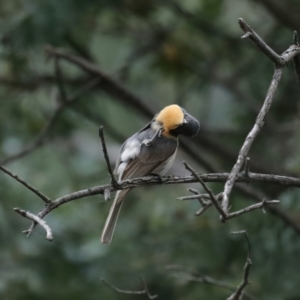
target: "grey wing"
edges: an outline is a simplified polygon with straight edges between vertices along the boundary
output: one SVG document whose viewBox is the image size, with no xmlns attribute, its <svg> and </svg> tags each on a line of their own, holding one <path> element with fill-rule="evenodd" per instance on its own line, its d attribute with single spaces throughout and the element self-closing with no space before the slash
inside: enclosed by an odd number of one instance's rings
<svg viewBox="0 0 300 300">
<path fill-rule="evenodd" d="M 145 176 L 151 174 L 155 170 L 159 170 L 161 165 L 163 169 L 164 168 L 168 168 L 173 161 L 176 151 L 178 144 L 177 140 L 157 135 L 152 141 L 150 145 L 146 146 L 143 142 L 141 145 L 139 154 L 133 159 L 129 161 L 127 165 L 122 174 L 121 179 L 131 178 Z"/>
</svg>

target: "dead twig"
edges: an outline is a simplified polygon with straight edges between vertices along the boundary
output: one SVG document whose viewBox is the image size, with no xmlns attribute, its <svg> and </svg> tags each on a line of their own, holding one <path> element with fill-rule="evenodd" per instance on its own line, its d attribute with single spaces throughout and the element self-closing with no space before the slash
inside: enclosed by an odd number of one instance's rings
<svg viewBox="0 0 300 300">
<path fill-rule="evenodd" d="M 99 136 L 101 140 L 102 148 L 102 149 L 107 166 L 108 171 L 110 176 L 112 185 L 115 187 L 119 186 L 118 185 L 118 183 L 114 176 L 111 166 L 107 150 L 104 135 L 104 131 L 103 126 L 100 126 L 99 129 Z"/>
<path fill-rule="evenodd" d="M 4 166 L 0 165 L 0 168 L 3 172 L 7 174 L 19 182 L 23 185 L 30 190 L 39 197 L 46 203 L 52 202 L 51 201 L 51 199 L 47 196 L 25 181 L 17 176 L 17 175 L 11 172 L 6 168 Z"/>
<path fill-rule="evenodd" d="M 150 299 L 154 299 L 158 297 L 158 295 L 151 295 L 147 286 L 143 278 L 141 276 L 140 279 L 144 288 L 143 290 L 134 291 L 130 290 L 126 290 L 120 289 L 110 284 L 106 281 L 103 279 L 101 279 L 102 282 L 110 288 L 117 292 L 117 293 L 124 294 L 135 295 L 139 295 L 146 294 L 149 300 Z"/>
<path fill-rule="evenodd" d="M 241 231 L 239 232 L 233 232 L 233 234 L 243 234 L 246 239 L 248 248 L 248 251 L 246 261 L 244 268 L 243 277 L 242 281 L 235 291 L 231 296 L 226 299 L 228 300 L 241 300 L 244 293 L 243 291 L 249 282 L 249 276 L 250 270 L 252 263 L 250 256 L 250 244 L 246 231 Z"/>
<path fill-rule="evenodd" d="M 297 81 L 300 86 L 300 55 L 298 55 L 300 54 L 296 55 L 293 59 L 295 70 Z M 298 37 L 297 31 L 294 31 L 293 40 L 293 44 L 297 46 L 299 46 Z"/>
<path fill-rule="evenodd" d="M 223 219 L 223 221 L 226 221 L 227 217 L 227 215 L 224 211 L 213 193 L 211 189 L 209 189 L 201 178 L 201 177 L 197 175 L 195 171 L 185 162 L 183 162 L 183 163 L 187 170 L 189 170 L 193 175 L 199 182 L 210 196 L 211 200 L 211 201 L 214 205 L 221 215 Z"/>
<path fill-rule="evenodd" d="M 277 200 L 270 200 L 268 201 L 264 199 L 262 202 L 255 204 L 249 206 L 238 211 L 237 211 L 227 214 L 227 219 L 230 219 L 245 213 L 252 211 L 252 210 L 261 209 L 263 210 L 266 205 L 273 204 L 277 204 L 281 201 Z"/>
<path fill-rule="evenodd" d="M 14 208 L 14 212 L 15 210 L 16 212 L 24 217 L 29 219 L 37 223 L 43 227 L 45 229 L 46 233 L 46 239 L 50 241 L 54 240 L 53 239 L 53 237 L 51 229 L 44 220 L 39 217 L 38 216 L 31 213 L 18 208 Z"/>
</svg>

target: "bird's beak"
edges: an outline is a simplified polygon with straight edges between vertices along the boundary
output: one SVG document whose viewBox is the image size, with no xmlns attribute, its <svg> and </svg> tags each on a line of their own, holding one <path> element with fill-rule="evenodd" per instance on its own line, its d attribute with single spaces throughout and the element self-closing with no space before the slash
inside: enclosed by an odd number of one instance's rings
<svg viewBox="0 0 300 300">
<path fill-rule="evenodd" d="M 184 117 L 183 123 L 181 126 L 180 134 L 190 137 L 191 137 L 195 136 L 198 132 L 200 128 L 200 124 L 198 120 L 189 114 L 185 112 Z"/>
</svg>

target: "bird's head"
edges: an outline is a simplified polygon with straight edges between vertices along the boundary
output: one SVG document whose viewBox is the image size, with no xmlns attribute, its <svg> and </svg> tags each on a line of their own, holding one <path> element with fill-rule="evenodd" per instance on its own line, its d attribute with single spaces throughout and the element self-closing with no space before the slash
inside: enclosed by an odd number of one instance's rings
<svg viewBox="0 0 300 300">
<path fill-rule="evenodd" d="M 174 104 L 167 106 L 163 109 L 155 116 L 154 120 L 162 125 L 163 131 L 162 135 L 177 137 L 179 134 L 191 137 L 195 136 L 198 132 L 200 128 L 200 124 L 199 121 L 185 111 L 184 109 L 177 105 Z"/>
</svg>

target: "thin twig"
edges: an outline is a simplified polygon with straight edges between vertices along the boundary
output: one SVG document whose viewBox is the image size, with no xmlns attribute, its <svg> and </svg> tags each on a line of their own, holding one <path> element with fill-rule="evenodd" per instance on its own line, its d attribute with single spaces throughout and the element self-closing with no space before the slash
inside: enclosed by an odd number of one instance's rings
<svg viewBox="0 0 300 300">
<path fill-rule="evenodd" d="M 99 129 L 99 136 L 101 140 L 102 148 L 104 156 L 107 166 L 107 167 L 111 180 L 113 186 L 116 187 L 118 186 L 118 183 L 114 176 L 111 166 L 107 150 L 104 135 L 104 131 L 103 126 L 100 126 Z"/>
<path fill-rule="evenodd" d="M 209 195 L 210 195 L 212 203 L 213 203 L 222 216 L 223 217 L 223 221 L 225 221 L 227 217 L 226 213 L 224 211 L 213 193 L 211 189 L 209 189 L 201 178 L 202 177 L 198 176 L 196 172 L 185 162 L 183 162 L 184 165 L 193 175 L 200 183 Z"/>
<path fill-rule="evenodd" d="M 238 22 L 241 28 L 245 33 L 245 35 L 241 37 L 244 38 L 248 38 L 252 40 L 258 47 L 261 51 L 273 61 L 275 65 L 279 65 L 280 66 L 286 62 L 280 57 L 282 56 L 279 55 L 267 45 L 251 27 L 241 18 L 239 18 Z"/>
<path fill-rule="evenodd" d="M 195 271 L 185 267 L 178 265 L 171 265 L 166 267 L 167 270 L 174 271 L 178 271 L 187 274 L 187 276 L 173 275 L 172 276 L 179 279 L 207 284 L 219 287 L 229 291 L 234 292 L 236 289 L 236 287 L 225 282 L 218 280 L 206 275 L 200 275 L 199 277 Z M 243 295 L 248 299 L 254 300 L 257 298 L 250 294 L 243 291 Z"/>
<path fill-rule="evenodd" d="M 248 248 L 248 251 L 245 266 L 244 265 L 243 279 L 242 281 L 235 291 L 231 296 L 226 299 L 228 300 L 238 300 L 242 299 L 242 295 L 244 294 L 243 290 L 249 282 L 249 276 L 250 270 L 252 263 L 250 256 L 250 244 L 246 231 L 242 231 L 237 233 L 242 233 L 246 239 Z"/>
<path fill-rule="evenodd" d="M 137 291 L 127 290 L 120 289 L 110 284 L 105 280 L 102 277 L 101 281 L 110 288 L 117 292 L 118 293 L 122 294 L 139 295 L 146 294 L 149 300 L 150 299 L 154 299 L 158 297 L 158 295 L 151 295 L 145 282 L 141 276 L 140 279 L 143 285 L 144 289 L 142 290 Z"/>
<path fill-rule="evenodd" d="M 297 81 L 300 86 L 300 55 L 298 55 L 300 54 L 296 55 L 293 59 L 295 70 Z M 298 37 L 297 31 L 294 31 L 293 40 L 293 44 L 297 46 L 299 46 Z"/>
<path fill-rule="evenodd" d="M 31 213 L 18 208 L 14 208 L 14 212 L 15 210 L 16 212 L 24 217 L 29 219 L 37 223 L 43 227 L 45 229 L 46 233 L 46 239 L 50 241 L 54 240 L 53 239 L 53 237 L 51 229 L 44 220 L 39 217 L 38 216 Z"/>
<path fill-rule="evenodd" d="M 281 201 L 277 200 L 268 200 L 270 201 L 263 200 L 262 202 L 255 204 L 249 206 L 245 208 L 238 211 L 237 211 L 227 214 L 227 218 L 230 219 L 242 214 L 246 213 L 253 210 L 259 209 L 263 209 L 265 205 L 272 204 L 277 204 Z"/>
<path fill-rule="evenodd" d="M 27 182 L 20 178 L 15 174 L 10 171 L 6 168 L 4 166 L 0 165 L 0 169 L 5 173 L 7 174 L 19 182 L 23 185 L 30 190 L 39 197 L 46 203 L 52 202 L 51 201 L 51 199 L 47 196 L 41 192 L 39 191 L 34 187 Z"/>
</svg>

